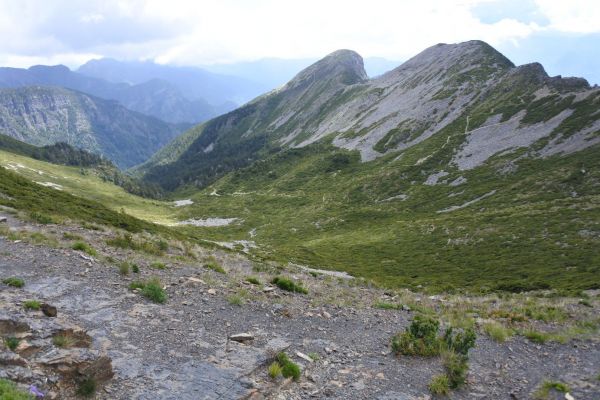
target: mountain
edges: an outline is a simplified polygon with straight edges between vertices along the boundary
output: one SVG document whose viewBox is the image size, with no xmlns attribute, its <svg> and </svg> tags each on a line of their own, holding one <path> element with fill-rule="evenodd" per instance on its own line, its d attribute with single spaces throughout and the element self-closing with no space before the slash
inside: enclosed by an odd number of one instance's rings
<svg viewBox="0 0 600 400">
<path fill-rule="evenodd" d="M 148 162 L 136 168 L 137 173 L 193 203 L 178 211 L 181 221 L 221 218 L 235 223 L 221 227 L 196 227 L 203 237 L 218 242 L 251 244 L 253 254 L 269 259 L 349 272 L 387 286 L 427 287 L 436 290 L 503 290 L 518 291 L 548 288 L 574 290 L 598 287 L 599 244 L 597 203 L 600 178 L 600 91 L 579 78 L 549 77 L 539 63 L 515 67 L 511 61 L 481 41 L 435 45 L 376 79 L 367 79 L 359 54 L 346 50 L 333 53 L 298 74 L 282 88 L 266 94 L 240 108 L 189 130 L 154 155 Z"/>
<path fill-rule="evenodd" d="M 115 83 L 87 76 L 70 70 L 64 66 L 45 66 L 37 65 L 28 69 L 8 68 L 0 68 L 0 87 L 9 88 L 32 86 L 57 86 L 75 90 L 105 99 L 118 101 L 122 105 L 134 111 L 153 116 L 171 123 L 197 123 L 235 108 L 231 102 L 215 106 L 208 103 L 200 97 L 190 101 L 183 95 L 178 88 L 166 81 L 157 79 L 141 82 L 135 85 L 131 85 L 127 83 Z"/>
<path fill-rule="evenodd" d="M 114 101 L 105 100 L 82 93 L 55 87 L 27 87 L 12 89 L 0 89 L 0 132 L 27 143 L 40 146 L 62 142 L 106 157 L 124 168 L 143 162 L 162 146 L 179 133 L 179 128 L 152 117 L 131 111 Z"/>
<path fill-rule="evenodd" d="M 121 83 L 125 82 L 136 85 L 149 81 L 156 80 L 167 82 L 182 93 L 185 98 L 192 100 L 203 100 L 213 105 L 242 104 L 252 99 L 270 88 L 254 81 L 236 76 L 219 74 L 195 67 L 181 67 L 157 64 L 149 61 L 144 62 L 136 61 L 120 61 L 107 58 L 91 60 L 79 67 L 78 72 L 84 75 L 102 79 L 115 83 Z"/>
<path fill-rule="evenodd" d="M 321 140 L 331 140 L 335 147 L 360 151 L 362 161 L 370 161 L 390 152 L 399 152 L 422 142 L 449 127 L 454 127 L 453 134 L 469 131 L 452 161 L 461 168 L 469 168 L 482 163 L 493 154 L 513 148 L 528 146 L 545 137 L 554 139 L 540 152 L 544 154 L 560 151 L 568 140 L 584 147 L 597 143 L 597 139 L 585 140 L 590 135 L 587 122 L 594 122 L 589 109 L 598 101 L 598 89 L 590 88 L 585 80 L 577 78 L 549 78 L 539 64 L 516 67 L 505 57 L 483 42 L 474 41 L 453 45 L 442 44 L 431 47 L 390 72 L 371 80 L 367 79 L 359 54 L 345 50 L 335 52 L 304 70 L 282 88 L 267 94 L 239 109 L 210 121 L 195 130 L 196 137 L 173 164 L 153 168 L 153 164 L 165 164 L 156 158 L 144 167 L 151 181 L 169 176 L 167 186 L 180 181 L 205 185 L 232 169 L 259 159 L 263 153 L 281 148 L 302 147 Z M 496 139 L 484 147 L 479 144 L 491 135 Z M 469 159 L 473 151 L 479 154 Z M 468 116 L 469 126 L 464 126 Z"/>
</svg>

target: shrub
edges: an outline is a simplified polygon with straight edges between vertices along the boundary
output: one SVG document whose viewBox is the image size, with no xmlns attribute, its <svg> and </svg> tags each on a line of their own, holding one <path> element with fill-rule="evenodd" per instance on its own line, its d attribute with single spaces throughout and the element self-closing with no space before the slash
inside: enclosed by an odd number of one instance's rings
<svg viewBox="0 0 600 400">
<path fill-rule="evenodd" d="M 6 347 L 12 351 L 15 351 L 18 346 L 21 340 L 15 337 L 7 337 L 5 338 L 4 339 L 4 343 Z"/>
<path fill-rule="evenodd" d="M 450 391 L 449 381 L 447 376 L 445 374 L 441 374 L 433 377 L 428 386 L 429 390 L 436 395 L 448 395 Z"/>
<path fill-rule="evenodd" d="M 53 336 L 52 341 L 55 346 L 61 348 L 68 348 L 73 346 L 74 345 L 74 341 L 70 336 L 61 334 L 60 334 Z"/>
<path fill-rule="evenodd" d="M 304 294 L 308 294 L 308 290 L 301 285 L 296 283 L 290 279 L 281 277 L 276 277 L 270 282 L 281 289 L 286 291 Z"/>
<path fill-rule="evenodd" d="M 458 334 L 453 334 L 453 330 L 450 326 L 446 331 L 444 335 L 444 341 L 447 349 L 455 352 L 461 355 L 467 356 L 470 349 L 474 347 L 476 339 L 476 335 L 475 331 L 471 328 L 466 329 L 457 333 Z"/>
<path fill-rule="evenodd" d="M 543 400 L 548 399 L 549 395 L 551 391 L 557 391 L 555 392 L 565 393 L 569 392 L 569 387 L 565 384 L 561 382 L 551 381 L 544 381 L 538 390 L 534 394 L 535 399 Z"/>
<path fill-rule="evenodd" d="M 468 371 L 468 356 L 451 351 L 447 351 L 443 353 L 443 365 L 446 371 L 446 374 L 448 378 L 449 387 L 453 389 L 457 388 L 465 384 L 466 380 L 466 376 Z"/>
<path fill-rule="evenodd" d="M 96 391 L 97 385 L 97 384 L 94 378 L 89 377 L 85 379 L 80 382 L 77 390 L 77 394 L 80 396 L 85 397 L 90 397 L 94 395 Z"/>
<path fill-rule="evenodd" d="M 25 284 L 24 280 L 20 278 L 12 277 L 8 277 L 10 278 L 3 279 L 3 281 L 2 282 L 7 285 L 10 286 L 18 288 L 22 288 Z"/>
<path fill-rule="evenodd" d="M 160 262 L 152 262 L 150 265 L 151 268 L 163 270 L 166 269 L 166 265 L 164 263 Z"/>
<path fill-rule="evenodd" d="M 287 378 L 290 377 L 294 380 L 298 380 L 300 376 L 301 372 L 299 366 L 295 363 L 290 360 L 285 353 L 281 352 L 277 356 L 277 361 L 281 366 L 281 372 L 283 376 Z"/>
<path fill-rule="evenodd" d="M 145 285 L 143 282 L 138 281 L 134 281 L 130 283 L 129 286 L 128 286 L 130 290 L 141 289 L 143 289 Z"/>
<path fill-rule="evenodd" d="M 282 374 L 282 369 L 280 364 L 276 361 L 273 361 L 268 368 L 268 373 L 271 379 L 275 379 Z"/>
<path fill-rule="evenodd" d="M 550 335 L 546 333 L 538 331 L 533 330 L 529 330 L 524 333 L 524 336 L 532 342 L 535 343 L 540 344 L 544 344 L 550 339 Z"/>
<path fill-rule="evenodd" d="M 115 238 L 107 240 L 106 243 L 111 246 L 124 249 L 134 249 L 134 250 L 138 248 L 137 244 L 135 243 L 131 234 L 127 233 L 121 235 L 117 235 Z"/>
<path fill-rule="evenodd" d="M 69 233 L 71 232 L 64 232 L 63 234 L 63 238 L 66 240 L 83 240 L 83 236 L 82 238 L 80 235 Z"/>
<path fill-rule="evenodd" d="M 233 294 L 229 296 L 228 297 L 227 299 L 230 305 L 236 305 L 240 306 L 244 303 L 244 299 L 238 294 Z"/>
<path fill-rule="evenodd" d="M 493 340 L 497 342 L 502 343 L 506 341 L 513 334 L 512 330 L 505 327 L 501 324 L 496 322 L 488 322 L 483 325 L 483 329 L 486 334 Z"/>
<path fill-rule="evenodd" d="M 136 264 L 132 264 L 132 272 L 137 274 L 138 273 L 140 272 L 139 266 Z"/>
<path fill-rule="evenodd" d="M 25 309 L 28 310 L 39 310 L 41 305 L 41 304 L 39 301 L 35 300 L 26 300 L 23 304 Z"/>
<path fill-rule="evenodd" d="M 439 325 L 439 321 L 430 317 L 417 315 L 413 320 L 408 328 L 403 332 L 396 335 L 392 338 L 392 348 L 395 353 L 406 355 L 435 356 L 439 354 L 440 350 L 440 341 L 437 336 Z"/>
<path fill-rule="evenodd" d="M 161 282 L 157 278 L 153 278 L 145 283 L 141 293 L 147 298 L 156 303 L 163 303 L 167 300 L 167 296 L 163 288 Z"/>
<path fill-rule="evenodd" d="M 261 283 L 259 279 L 255 277 L 251 276 L 246 278 L 246 281 L 254 285 L 260 285 Z"/>
<path fill-rule="evenodd" d="M 226 272 L 221 265 L 219 265 L 214 257 L 209 257 L 205 264 L 204 263 L 204 267 L 214 271 L 218 273 L 225 274 L 226 274 Z"/>
<path fill-rule="evenodd" d="M 122 275 L 129 275 L 130 270 L 130 266 L 128 262 L 121 262 L 119 265 L 119 273 Z"/>
<path fill-rule="evenodd" d="M 30 400 L 34 398 L 31 395 L 23 391 L 19 390 L 14 382 L 4 379 L 0 379 L 0 399 L 5 400 Z"/>
<path fill-rule="evenodd" d="M 72 250 L 82 251 L 86 253 L 91 256 L 96 256 L 97 254 L 96 250 L 94 249 L 88 244 L 84 242 L 80 241 L 73 243 Z"/>
<path fill-rule="evenodd" d="M 50 224 L 54 222 L 52 218 L 50 216 L 37 212 L 34 211 L 29 214 L 29 216 L 31 220 L 40 224 Z"/>
</svg>

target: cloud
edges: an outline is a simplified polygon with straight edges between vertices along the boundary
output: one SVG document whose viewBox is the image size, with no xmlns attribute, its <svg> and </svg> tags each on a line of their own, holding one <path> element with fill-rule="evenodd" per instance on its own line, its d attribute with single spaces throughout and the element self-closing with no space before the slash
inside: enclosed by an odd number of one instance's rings
<svg viewBox="0 0 600 400">
<path fill-rule="evenodd" d="M 600 33 L 600 4 L 593 0 L 548 1 L 544 0 L 421 0 L 417 2 L 404 0 L 372 0 L 368 2 L 353 0 L 217 0 L 192 1 L 186 0 L 90 0 L 84 1 L 0 0 L 0 36 L 11 39 L 0 42 L 0 62 L 57 62 L 62 56 L 66 64 L 73 65 L 89 55 L 104 56 L 122 59 L 150 59 L 163 63 L 193 65 L 252 60 L 268 57 L 291 58 L 316 58 L 340 48 L 352 48 L 366 57 L 377 56 L 397 60 L 407 59 L 427 47 L 440 42 L 456 42 L 479 38 L 499 48 L 514 51 L 534 38 L 562 37 Z M 546 52 L 561 50 L 550 46 L 544 46 Z M 598 66 L 600 56 L 593 61 Z M 586 56 L 578 55 L 575 60 Z"/>
</svg>

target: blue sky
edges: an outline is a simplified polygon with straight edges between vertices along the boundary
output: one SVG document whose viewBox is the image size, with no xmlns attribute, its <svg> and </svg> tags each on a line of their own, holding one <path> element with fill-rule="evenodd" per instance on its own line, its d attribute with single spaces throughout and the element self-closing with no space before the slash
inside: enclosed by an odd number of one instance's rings
<svg viewBox="0 0 600 400">
<path fill-rule="evenodd" d="M 600 2 L 596 0 L 459 0 L 369 0 L 305 0 L 301 1 L 279 0 L 88 0 L 84 1 L 68 0 L 0 0 L 0 36 L 7 39 L 0 41 L 0 65 L 24 67 L 35 64 L 65 64 L 74 68 L 91 58 L 110 57 L 119 59 L 152 60 L 163 64 L 196 65 L 248 61 L 271 57 L 291 59 L 319 58 L 338 48 L 351 48 L 365 57 L 382 57 L 400 62 L 437 43 L 449 43 L 475 39 L 484 40 L 502 52 L 517 64 L 539 61 L 551 75 L 583 76 L 593 83 L 600 83 Z"/>
</svg>

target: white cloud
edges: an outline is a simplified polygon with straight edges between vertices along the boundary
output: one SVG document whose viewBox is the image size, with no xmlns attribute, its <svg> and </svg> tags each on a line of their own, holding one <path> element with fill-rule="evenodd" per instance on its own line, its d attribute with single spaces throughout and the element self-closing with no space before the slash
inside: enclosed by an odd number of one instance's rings
<svg viewBox="0 0 600 400">
<path fill-rule="evenodd" d="M 0 42 L 0 61 L 37 59 L 41 62 L 65 56 L 65 63 L 72 63 L 88 53 L 119 58 L 153 59 L 159 62 L 191 65 L 256 59 L 266 57 L 296 58 L 319 57 L 340 48 L 351 48 L 366 56 L 380 56 L 392 59 L 405 59 L 438 42 L 456 42 L 474 39 L 484 40 L 495 46 L 510 43 L 517 45 L 519 41 L 541 31 L 549 30 L 570 33 L 600 32 L 600 4 L 595 0 L 548 1 L 540 0 L 536 2 L 540 12 L 550 22 L 546 27 L 518 18 L 504 18 L 492 23 L 484 23 L 473 14 L 473 6 L 485 2 L 492 7 L 503 7 L 499 0 L 421 0 L 417 2 L 405 0 L 305 0 L 210 0 L 200 1 L 178 0 L 89 0 L 85 2 L 30 0 L 0 0 L 0 35 L 11 39 Z"/>
</svg>

